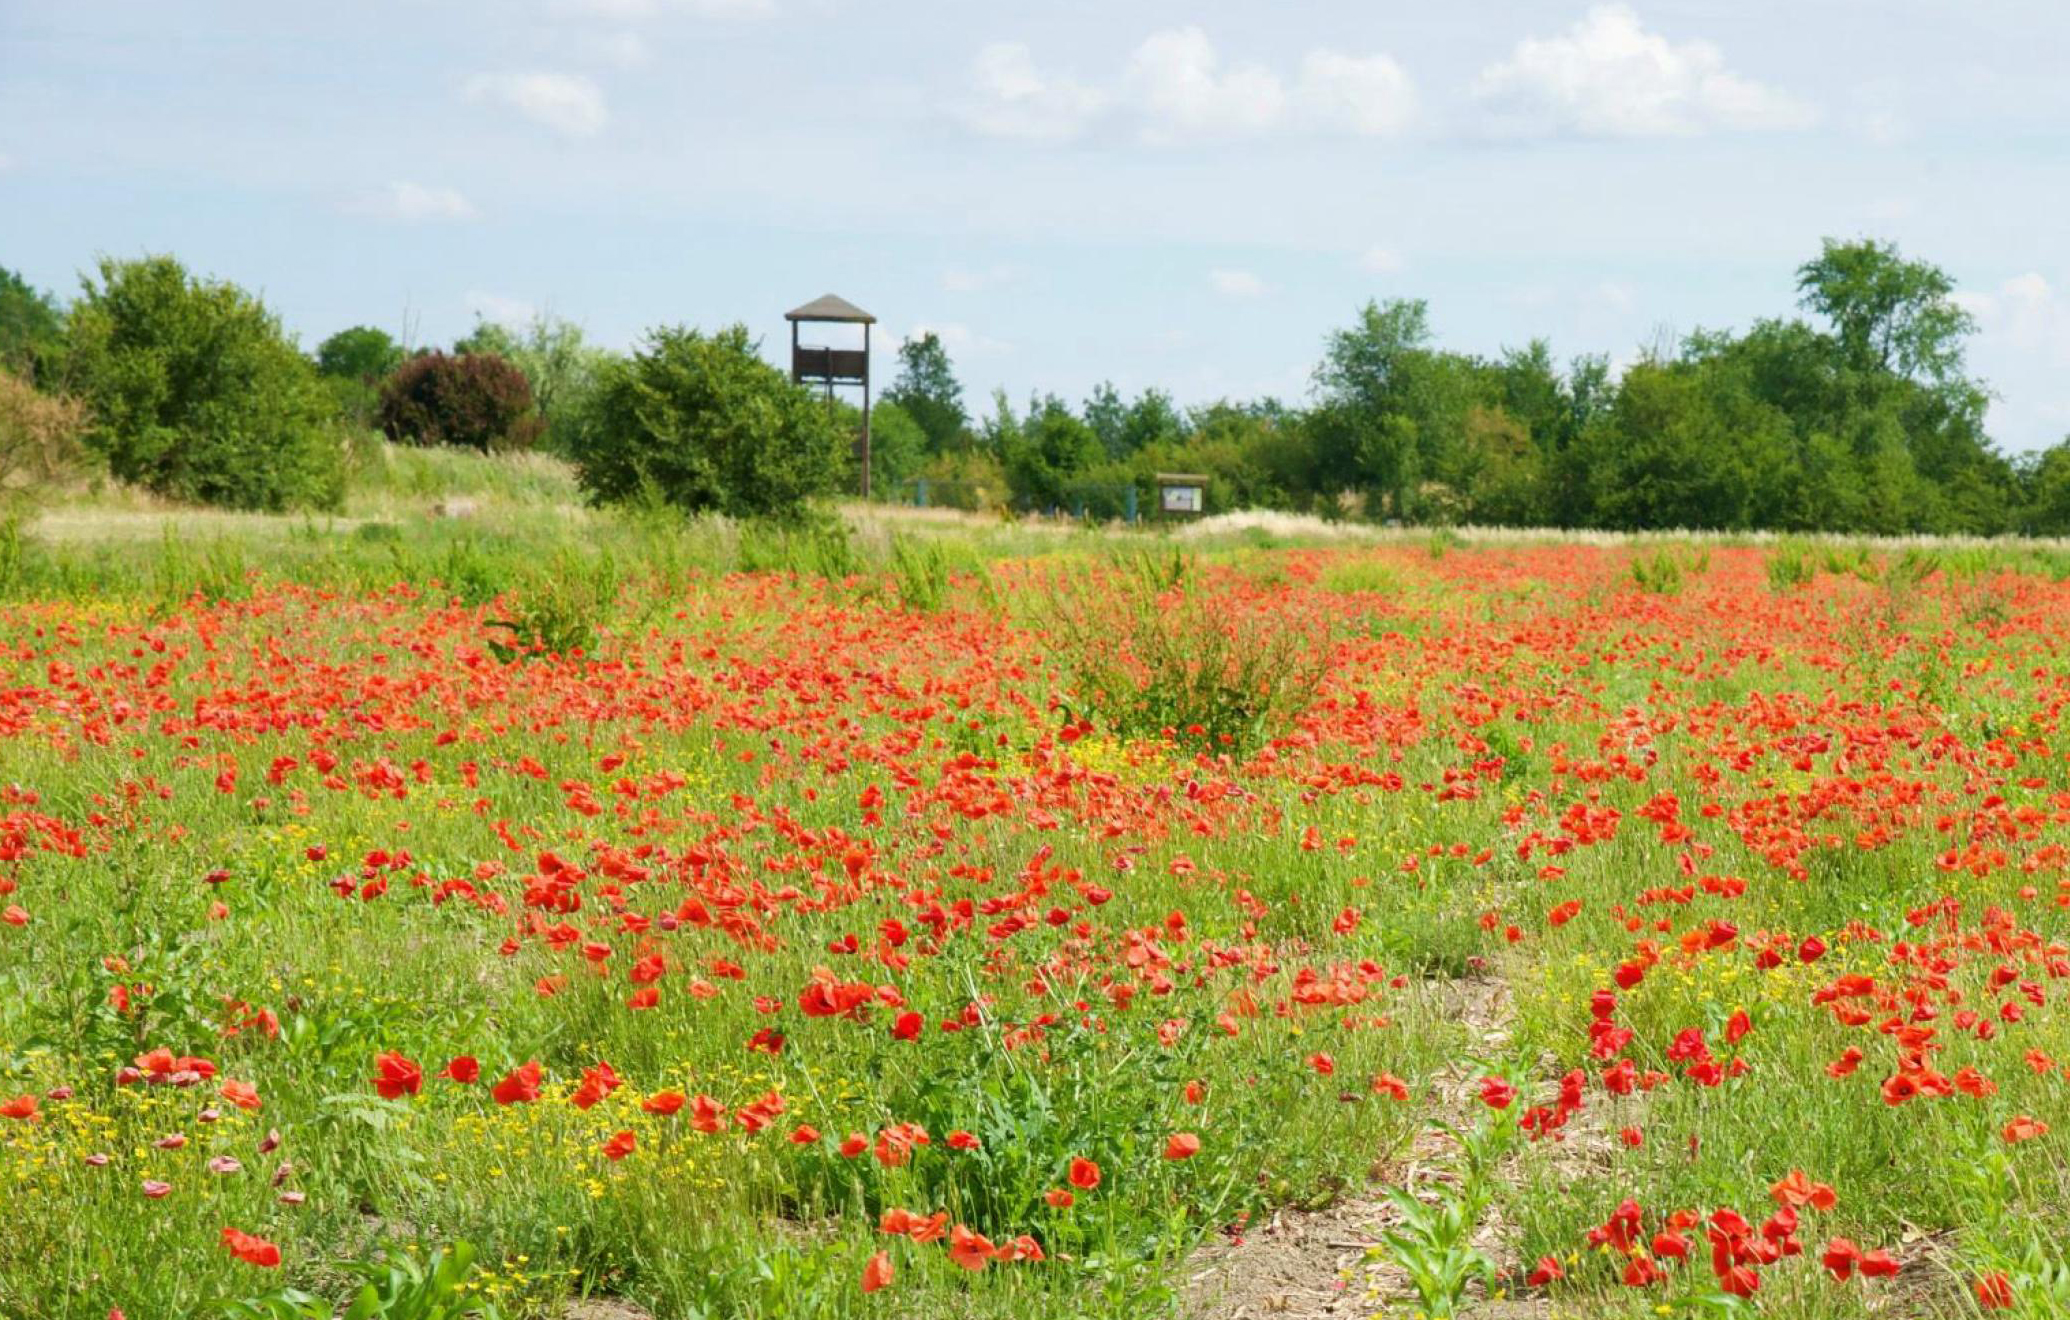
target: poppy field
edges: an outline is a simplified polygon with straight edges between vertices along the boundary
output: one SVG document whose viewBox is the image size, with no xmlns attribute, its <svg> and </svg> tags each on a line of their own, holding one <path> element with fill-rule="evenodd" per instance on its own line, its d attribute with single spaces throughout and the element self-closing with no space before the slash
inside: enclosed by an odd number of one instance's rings
<svg viewBox="0 0 2070 1320">
<path fill-rule="evenodd" d="M 952 558 L 902 539 L 888 559 L 621 568 L 578 612 L 437 569 L 345 578 L 261 563 L 202 590 L 15 594 L 0 610 L 0 1314 L 8 1317 L 1127 1316 L 1302 1312 L 1241 1297 L 1246 1256 L 1323 1221 L 1341 1226 L 1310 1287 L 1339 1315 L 2065 1316 L 2070 1289 L 2070 580 L 2038 551 L 1493 539 L 1206 545 L 1073 536 Z"/>
</svg>

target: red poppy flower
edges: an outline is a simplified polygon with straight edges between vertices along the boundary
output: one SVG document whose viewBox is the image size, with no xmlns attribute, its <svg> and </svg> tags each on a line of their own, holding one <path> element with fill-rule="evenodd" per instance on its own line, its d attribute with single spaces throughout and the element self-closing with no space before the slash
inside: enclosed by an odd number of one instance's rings
<svg viewBox="0 0 2070 1320">
<path fill-rule="evenodd" d="M 237 1259 L 261 1268 L 275 1268 L 281 1264 L 282 1256 L 279 1247 L 271 1242 L 226 1226 L 221 1232 L 221 1239 L 226 1249 Z"/>
<path fill-rule="evenodd" d="M 890 1286 L 894 1280 L 894 1270 L 887 1253 L 880 1251 L 871 1256 L 864 1267 L 861 1286 L 864 1293 L 872 1293 Z"/>
<path fill-rule="evenodd" d="M 380 1096 L 392 1100 L 420 1093 L 423 1081 L 422 1070 L 416 1062 L 392 1050 L 378 1055 L 375 1061 L 377 1074 L 371 1081 Z"/>
<path fill-rule="evenodd" d="M 2026 1115 L 2019 1115 L 2005 1125 L 2002 1131 L 2003 1139 L 2009 1143 L 2017 1143 L 2035 1139 L 2045 1135 L 2051 1130 L 2046 1123 Z"/>
<path fill-rule="evenodd" d="M 1168 1139 L 1164 1154 L 1166 1160 L 1182 1160 L 1187 1159 L 1198 1153 L 1201 1147 L 1201 1140 L 1197 1135 L 1189 1132 L 1179 1132 L 1171 1135 Z"/>
<path fill-rule="evenodd" d="M 458 1056 L 451 1060 L 438 1076 L 462 1084 L 471 1084 L 478 1080 L 480 1073 L 480 1066 L 477 1060 L 470 1056 Z"/>
<path fill-rule="evenodd" d="M 1099 1165 L 1092 1160 L 1081 1157 L 1073 1157 L 1069 1165 L 1067 1178 L 1071 1185 L 1081 1190 L 1092 1190 L 1101 1186 L 1102 1172 Z"/>
<path fill-rule="evenodd" d="M 1994 1272 L 1976 1279 L 1975 1294 L 1980 1306 L 1986 1310 L 2009 1309 L 2015 1304 L 2016 1298 L 2010 1280 L 2003 1272 Z"/>
<path fill-rule="evenodd" d="M 634 1151 L 636 1147 L 636 1136 L 631 1130 L 624 1130 L 616 1133 L 603 1144 L 602 1151 L 606 1158 L 615 1162 L 621 1160 Z"/>
<path fill-rule="evenodd" d="M 529 1061 L 519 1067 L 510 1071 L 492 1090 L 492 1097 L 497 1104 L 505 1106 L 536 1101 L 539 1097 L 542 1079 L 542 1067 L 537 1061 Z"/>
</svg>

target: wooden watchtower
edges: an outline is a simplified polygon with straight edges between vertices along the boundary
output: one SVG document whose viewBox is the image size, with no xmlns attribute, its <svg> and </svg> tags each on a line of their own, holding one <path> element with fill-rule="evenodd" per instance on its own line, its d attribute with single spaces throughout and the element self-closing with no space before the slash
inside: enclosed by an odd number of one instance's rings
<svg viewBox="0 0 2070 1320">
<path fill-rule="evenodd" d="M 860 472 L 860 493 L 865 500 L 871 496 L 870 443 L 870 328 L 877 318 L 844 299 L 829 293 L 784 314 L 791 325 L 792 351 L 791 375 L 796 382 L 824 385 L 830 413 L 837 386 L 860 386 L 862 398 L 862 426 L 857 448 Z M 801 344 L 800 326 L 806 324 L 858 324 L 863 328 L 861 349 Z"/>
</svg>

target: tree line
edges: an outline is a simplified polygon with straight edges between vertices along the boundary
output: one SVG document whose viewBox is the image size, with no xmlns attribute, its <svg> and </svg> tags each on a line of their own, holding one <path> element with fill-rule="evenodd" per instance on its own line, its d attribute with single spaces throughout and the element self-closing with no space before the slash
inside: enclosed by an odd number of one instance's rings
<svg viewBox="0 0 2070 1320">
<path fill-rule="evenodd" d="M 1111 518 L 1148 503 L 1158 472 L 1205 474 L 1209 512 L 1257 506 L 1368 520 L 1629 529 L 2070 534 L 2070 441 L 2012 461 L 1985 434 L 1988 389 L 1967 372 L 1963 346 L 1975 328 L 1945 272 L 1878 240 L 1830 241 L 1797 271 L 1797 313 L 1758 320 L 1743 332 L 1698 331 L 1614 371 L 1600 354 L 1559 362 L 1543 339 L 1488 357 L 1438 347 L 1423 300 L 1371 301 L 1325 339 L 1308 398 L 1181 405 L 1155 388 L 1128 398 L 1104 384 L 1077 404 L 1040 392 L 1018 407 L 1001 391 L 974 416 L 941 339 L 924 334 L 901 345 L 897 377 L 871 415 L 871 479 L 878 496 Z M 375 326 L 350 326 L 303 353 L 257 297 L 162 257 L 101 261 L 67 306 L 0 268 L 0 482 L 17 493 L 58 472 L 62 453 L 172 498 L 251 509 L 336 508 L 366 437 L 498 451 L 542 448 L 567 458 L 594 499 L 783 516 L 856 486 L 855 409 L 825 403 L 764 360 L 746 328 L 656 327 L 631 354 L 600 349 L 565 319 L 542 315 L 521 328 L 483 322 L 449 348 L 413 349 Z"/>
</svg>

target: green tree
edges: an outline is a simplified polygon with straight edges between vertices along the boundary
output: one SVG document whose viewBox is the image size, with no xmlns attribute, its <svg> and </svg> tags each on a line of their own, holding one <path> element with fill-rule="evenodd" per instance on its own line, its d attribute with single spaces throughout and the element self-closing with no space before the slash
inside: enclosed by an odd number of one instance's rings
<svg viewBox="0 0 2070 1320">
<path fill-rule="evenodd" d="M 2027 457 L 2021 466 L 2021 477 L 2025 490 L 2020 529 L 2030 535 L 2049 536 L 2070 535 L 2070 436 L 2050 448 Z"/>
<path fill-rule="evenodd" d="M 717 510 L 735 516 L 802 516 L 812 499 L 834 493 L 850 463 L 847 441 L 811 394 L 761 358 L 745 326 L 734 325 L 709 335 L 683 327 L 654 328 L 631 358 L 606 365 L 588 422 L 574 434 L 572 449 L 579 481 L 592 498 L 605 503 L 657 498 L 689 511 Z"/>
<path fill-rule="evenodd" d="M 319 345 L 316 356 L 317 367 L 342 416 L 362 427 L 373 425 L 383 382 L 405 359 L 401 346 L 385 331 L 369 326 L 356 326 L 335 333 Z"/>
<path fill-rule="evenodd" d="M 900 499 L 907 483 L 919 473 L 928 455 L 927 438 L 917 422 L 896 402 L 878 402 L 871 409 L 871 472 L 873 497 L 882 500 Z"/>
<path fill-rule="evenodd" d="M 51 374 L 49 367 L 63 340 L 63 315 L 54 298 L 32 286 L 16 272 L 0 266 L 0 368 L 35 381 Z"/>
<path fill-rule="evenodd" d="M 892 386 L 884 393 L 884 399 L 901 407 L 921 427 L 931 452 L 941 452 L 963 446 L 969 422 L 949 357 L 937 333 L 930 332 L 904 342 L 899 349 L 900 371 Z"/>
<path fill-rule="evenodd" d="M 401 346 L 385 331 L 375 327 L 360 325 L 336 332 L 319 345 L 316 355 L 318 370 L 327 377 L 350 379 L 375 387 L 403 362 L 405 354 Z"/>
<path fill-rule="evenodd" d="M 1866 239 L 1846 243 L 1828 237 L 1819 256 L 1798 268 L 1800 304 L 1830 320 L 1847 364 L 1856 371 L 1879 371 L 1938 386 L 1961 380 L 1963 339 L 1975 329 L 1974 318 L 1953 301 L 1954 280 L 1932 263 L 1904 258 L 1895 244 Z"/>
<path fill-rule="evenodd" d="M 1080 493 L 1073 487 L 1108 458 L 1094 430 L 1054 394 L 1032 400 L 1027 418 L 1006 434 L 1011 435 L 997 451 L 1014 493 L 1021 502 L 1037 509 L 1077 507 Z"/>
<path fill-rule="evenodd" d="M 1095 387 L 1083 406 L 1082 413 L 1084 420 L 1098 438 L 1111 459 L 1124 458 L 1130 451 L 1126 441 L 1128 407 L 1113 383 L 1103 381 Z"/>
<path fill-rule="evenodd" d="M 260 301 L 229 282 L 194 279 L 170 256 L 127 261 L 103 259 L 69 315 L 70 369 L 96 417 L 86 442 L 105 457 L 114 475 L 172 498 L 250 509 L 333 508 L 342 500 L 344 467 L 342 439 L 329 423 L 331 409 L 311 363 L 283 333 L 277 319 Z"/>
</svg>

